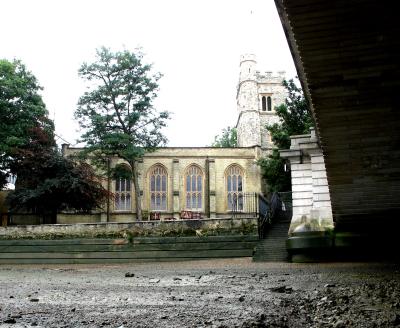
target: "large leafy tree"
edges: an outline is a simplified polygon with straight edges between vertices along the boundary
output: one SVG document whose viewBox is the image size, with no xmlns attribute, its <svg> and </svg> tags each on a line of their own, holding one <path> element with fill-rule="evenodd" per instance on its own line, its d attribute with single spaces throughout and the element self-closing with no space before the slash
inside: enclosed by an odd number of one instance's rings
<svg viewBox="0 0 400 328">
<path fill-rule="evenodd" d="M 301 88 L 297 86 L 294 79 L 287 80 L 289 81 L 284 80 L 283 84 L 287 90 L 288 94 L 285 103 L 275 108 L 277 114 L 280 118 L 280 122 L 271 125 L 267 127 L 268 130 L 271 134 L 274 144 L 280 149 L 288 149 L 290 146 L 290 135 L 306 134 L 310 132 L 310 128 L 314 126 L 314 122 L 311 113 L 310 109 Z"/>
<path fill-rule="evenodd" d="M 93 169 L 90 165 L 78 161 L 65 158 L 55 149 L 42 149 L 35 152 L 35 156 L 27 156 L 19 166 L 18 177 L 19 184 L 14 192 L 10 193 L 8 200 L 11 210 L 17 210 L 22 209 L 51 218 L 51 221 L 46 223 L 54 223 L 58 211 L 75 209 L 80 212 L 89 212 L 93 209 L 101 207 L 106 199 L 110 196 L 107 191 L 102 187 L 101 180 L 95 173 Z"/>
<path fill-rule="evenodd" d="M 0 60 L 0 188 L 4 187 L 6 178 L 8 174 L 16 174 L 16 163 L 22 161 L 32 144 L 36 146 L 42 142 L 47 146 L 55 146 L 53 131 L 54 127 L 53 122 L 48 119 L 45 105 L 39 93 L 41 88 L 33 74 L 27 70 L 25 66 L 18 60 L 11 61 L 5 60 Z M 36 138 L 41 135 L 39 139 Z"/>
<path fill-rule="evenodd" d="M 232 128 L 228 126 L 228 127 L 223 129 L 221 133 L 221 135 L 218 135 L 214 137 L 214 141 L 211 146 L 214 147 L 219 147 L 232 148 L 237 147 L 237 132 L 236 128 Z"/>
<path fill-rule="evenodd" d="M 54 220 L 56 212 L 64 209 L 75 209 L 81 211 L 88 211 L 101 205 L 103 201 L 108 195 L 92 169 L 86 165 L 63 158 L 57 149 L 54 136 L 54 123 L 49 119 L 45 105 L 39 93 L 41 89 L 36 79 L 20 61 L 15 61 L 0 60 L 0 162 L 1 186 L 4 186 L 5 179 L 9 173 L 17 176 L 16 190 L 8 195 L 7 200 L 11 210 L 30 210 L 37 214 L 51 214 Z"/>
<path fill-rule="evenodd" d="M 280 122 L 267 126 L 267 129 L 270 133 L 275 146 L 276 147 L 269 156 L 263 158 L 259 161 L 262 171 L 263 177 L 267 180 L 269 191 L 273 192 L 278 191 L 289 191 L 291 187 L 290 178 L 290 173 L 284 170 L 285 161 L 279 155 L 279 149 L 286 149 L 290 148 L 290 135 L 306 134 L 309 133 L 311 127 L 314 125 L 312 116 L 308 104 L 300 87 L 297 86 L 293 79 L 282 83 L 286 87 L 288 94 L 285 103 L 275 108 L 275 110 L 280 119 Z"/>
<path fill-rule="evenodd" d="M 84 131 L 81 140 L 87 144 L 86 153 L 91 153 L 92 159 L 101 156 L 110 156 L 117 155 L 127 161 L 131 168 L 131 178 L 134 184 L 137 219 L 141 221 L 141 204 L 138 180 L 137 163 L 146 151 L 153 151 L 159 146 L 165 144 L 166 140 L 160 129 L 165 126 L 168 118 L 168 112 L 157 112 L 153 106 L 153 101 L 157 95 L 160 73 L 151 73 L 151 65 L 143 63 L 143 55 L 140 51 L 132 52 L 126 50 L 118 52 L 113 52 L 109 49 L 103 47 L 97 50 L 97 57 L 95 62 L 89 64 L 85 63 L 79 68 L 79 75 L 89 83 L 89 88 L 80 99 L 75 115 Z"/>
</svg>

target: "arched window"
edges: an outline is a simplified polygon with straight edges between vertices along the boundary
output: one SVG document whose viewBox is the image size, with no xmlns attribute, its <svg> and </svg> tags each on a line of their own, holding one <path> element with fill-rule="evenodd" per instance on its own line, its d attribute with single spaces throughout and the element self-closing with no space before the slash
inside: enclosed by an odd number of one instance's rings
<svg viewBox="0 0 400 328">
<path fill-rule="evenodd" d="M 167 172 L 165 168 L 160 165 L 156 165 L 151 169 L 150 174 L 150 210 L 155 211 L 163 211 L 167 210 Z"/>
<path fill-rule="evenodd" d="M 125 165 L 120 165 L 115 168 L 115 211 L 131 211 L 131 178 L 130 180 L 131 171 L 129 167 Z"/>
<path fill-rule="evenodd" d="M 241 168 L 237 165 L 233 165 L 228 168 L 226 173 L 227 191 L 227 197 L 228 211 L 243 211 L 243 172 Z"/>
<path fill-rule="evenodd" d="M 267 108 L 266 103 L 266 97 L 264 96 L 262 96 L 262 111 L 266 111 L 266 106 Z"/>
<path fill-rule="evenodd" d="M 268 96 L 267 99 L 267 103 L 268 111 L 271 111 L 272 109 L 272 101 L 270 96 Z"/>
<path fill-rule="evenodd" d="M 187 209 L 200 211 L 202 208 L 203 183 L 203 175 L 201 169 L 194 165 L 192 165 L 187 169 L 186 174 L 186 207 Z"/>
</svg>

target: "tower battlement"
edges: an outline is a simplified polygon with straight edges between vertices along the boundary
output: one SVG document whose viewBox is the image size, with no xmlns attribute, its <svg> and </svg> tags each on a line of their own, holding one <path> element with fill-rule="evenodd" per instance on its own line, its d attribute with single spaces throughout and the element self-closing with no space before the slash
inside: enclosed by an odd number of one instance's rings
<svg viewBox="0 0 400 328">
<path fill-rule="evenodd" d="M 283 81 L 285 77 L 286 72 L 284 71 L 279 71 L 275 72 L 269 71 L 263 71 L 261 72 L 257 70 L 256 73 L 256 79 L 258 83 L 278 83 L 282 84 Z"/>
<path fill-rule="evenodd" d="M 240 63 L 244 62 L 245 61 L 251 61 L 256 62 L 256 55 L 254 54 L 244 54 L 240 56 Z"/>
<path fill-rule="evenodd" d="M 282 83 L 285 77 L 285 71 L 274 72 L 270 71 L 264 71 L 260 72 L 257 68 L 256 56 L 253 54 L 245 54 L 240 57 L 240 70 L 239 81 L 237 91 L 237 107 L 239 116 L 236 127 L 237 127 L 238 145 L 242 147 L 256 146 L 260 146 L 265 149 L 269 149 L 273 146 L 268 132 L 265 126 L 278 122 L 279 120 L 275 112 L 275 107 L 285 102 L 286 95 L 286 91 Z"/>
</svg>

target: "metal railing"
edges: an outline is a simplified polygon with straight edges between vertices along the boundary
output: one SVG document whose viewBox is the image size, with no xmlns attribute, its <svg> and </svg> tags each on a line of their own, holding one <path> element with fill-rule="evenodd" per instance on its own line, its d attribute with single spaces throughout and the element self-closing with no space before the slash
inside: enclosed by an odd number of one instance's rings
<svg viewBox="0 0 400 328">
<path fill-rule="evenodd" d="M 259 205 L 258 228 L 259 238 L 261 239 L 265 238 L 266 234 L 270 228 L 276 221 L 284 219 L 285 220 L 290 220 L 292 213 L 292 200 L 290 191 L 285 193 L 273 193 L 270 198 L 270 201 L 259 195 Z"/>
<path fill-rule="evenodd" d="M 8 211 L 10 212 L 4 212 L 0 213 L 0 226 L 30 225 L 51 224 L 56 224 L 56 213 L 34 213 L 18 212 L 14 212 Z"/>
<path fill-rule="evenodd" d="M 270 204 L 267 199 L 262 196 L 263 195 L 258 195 L 259 210 L 258 221 L 258 234 L 260 239 L 264 238 L 268 227 L 269 227 L 272 222 L 271 221 L 271 217 L 270 212 L 271 214 L 270 208 Z"/>
<path fill-rule="evenodd" d="M 228 199 L 228 212 L 233 216 L 231 217 L 237 219 L 244 218 L 254 218 L 258 217 L 258 193 L 238 193 L 235 197 L 231 197 L 231 199 Z"/>
</svg>

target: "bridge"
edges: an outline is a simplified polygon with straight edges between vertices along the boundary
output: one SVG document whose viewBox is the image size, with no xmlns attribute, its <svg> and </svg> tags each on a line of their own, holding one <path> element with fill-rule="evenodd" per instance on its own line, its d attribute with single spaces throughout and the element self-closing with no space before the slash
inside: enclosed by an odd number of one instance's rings
<svg viewBox="0 0 400 328">
<path fill-rule="evenodd" d="M 372 0 L 338 0 L 334 1 L 318 0 L 275 0 L 276 4 L 302 86 L 315 118 L 317 132 L 324 155 L 336 231 L 360 233 L 385 241 L 398 234 L 400 225 L 400 123 L 399 102 L 400 80 L 399 57 L 400 39 L 400 28 L 395 2 Z"/>
</svg>

